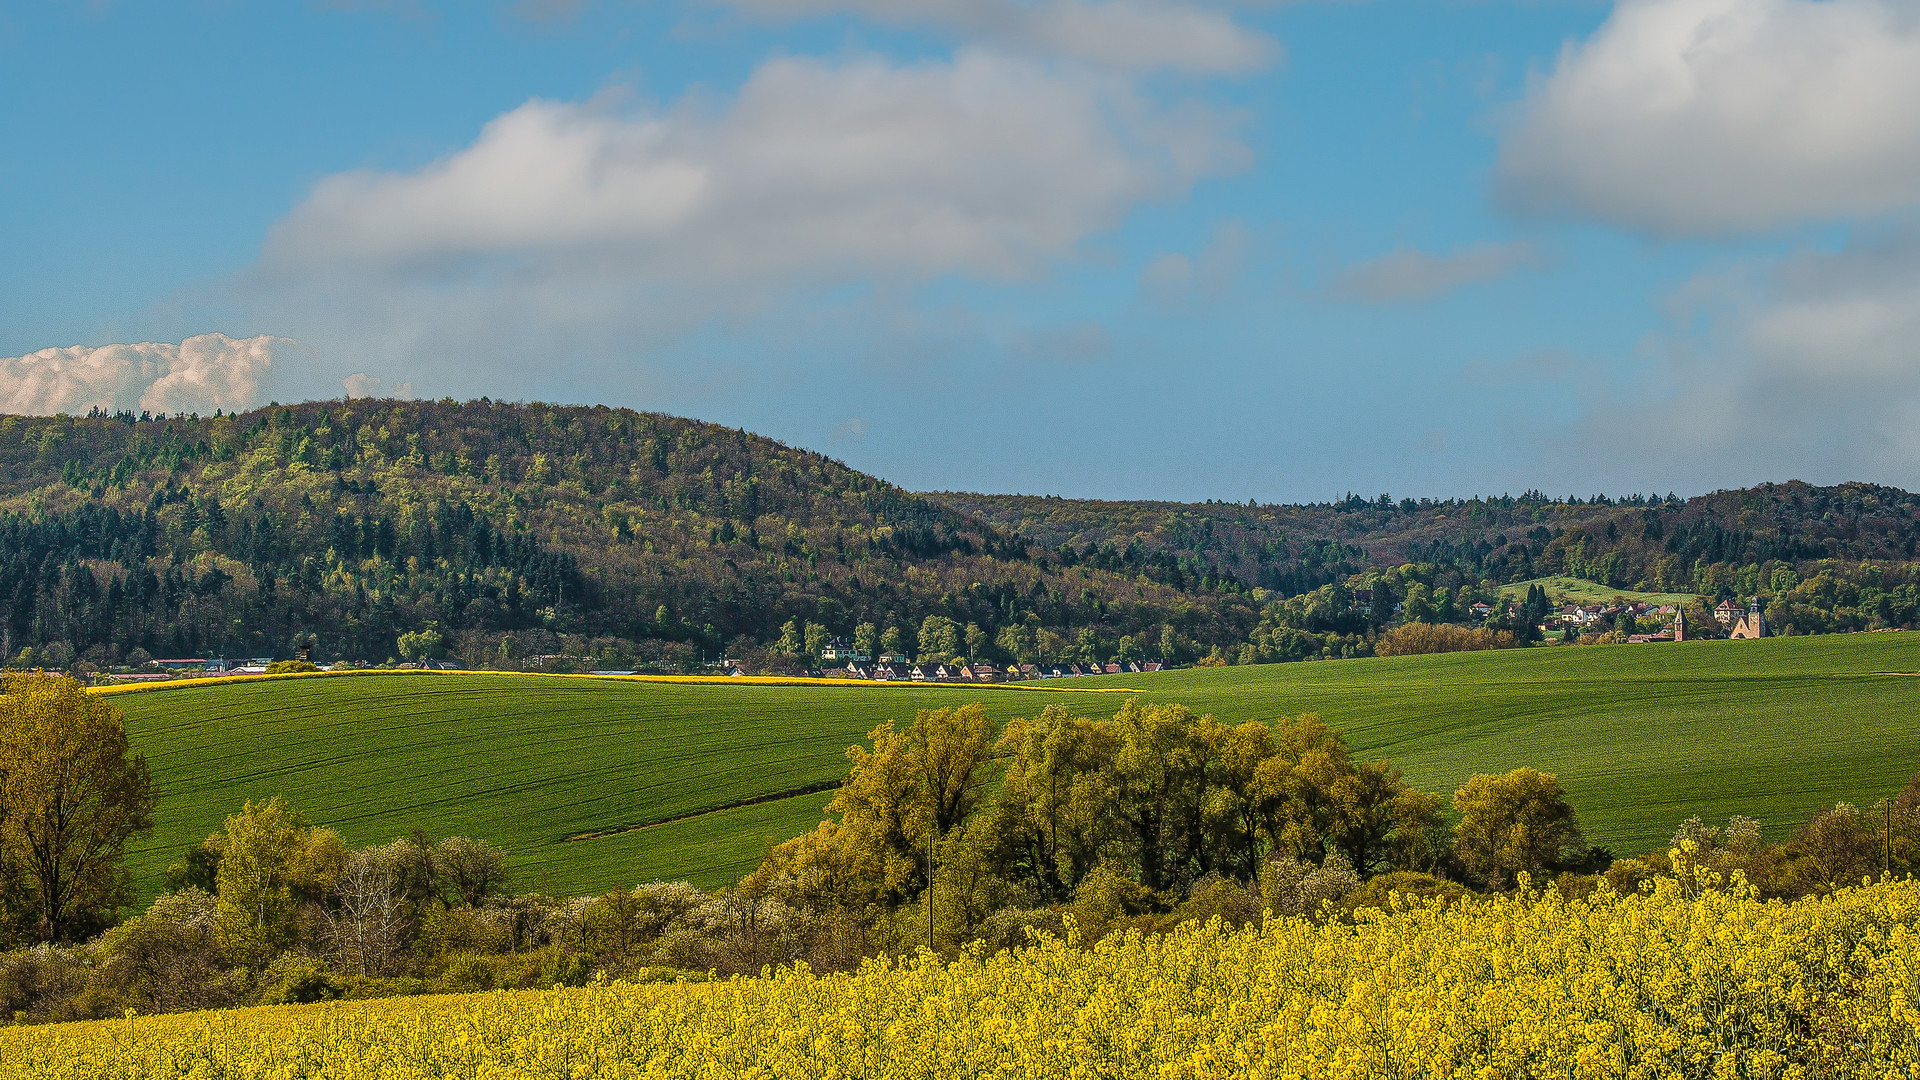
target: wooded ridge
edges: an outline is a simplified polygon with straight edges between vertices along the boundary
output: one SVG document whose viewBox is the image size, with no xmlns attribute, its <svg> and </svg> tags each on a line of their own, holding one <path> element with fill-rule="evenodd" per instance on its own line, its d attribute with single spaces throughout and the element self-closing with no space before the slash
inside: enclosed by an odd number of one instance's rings
<svg viewBox="0 0 1920 1080">
<path fill-rule="evenodd" d="M 292 655 L 377 662 L 396 655 L 401 634 L 433 629 L 439 650 L 492 665 L 690 670 L 724 653 L 756 656 L 765 667 L 804 667 L 823 640 L 864 638 L 873 649 L 926 656 L 1057 661 L 1126 658 L 1229 662 L 1369 653 L 1380 632 L 1403 622 L 1469 622 L 1472 602 L 1496 603 L 1499 585 L 1560 573 L 1610 586 L 1718 596 L 1762 594 L 1773 625 L 1792 633 L 1914 625 L 1920 496 L 1878 486 L 1781 484 L 1696 497 L 1550 498 L 1540 493 L 1462 500 L 1348 499 L 1310 505 L 1126 502 L 906 491 L 827 457 L 716 424 L 610 408 L 480 401 L 322 401 L 214 416 L 0 417 L 0 642 L 11 662 L 105 667 L 162 655 Z"/>
</svg>

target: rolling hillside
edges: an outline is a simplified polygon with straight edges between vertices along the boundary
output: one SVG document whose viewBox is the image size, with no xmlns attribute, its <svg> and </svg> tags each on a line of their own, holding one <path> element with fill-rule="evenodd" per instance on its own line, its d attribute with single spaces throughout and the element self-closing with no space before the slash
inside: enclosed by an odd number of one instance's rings
<svg viewBox="0 0 1920 1080">
<path fill-rule="evenodd" d="M 1554 602 L 1581 604 L 1608 604 L 1619 598 L 1642 603 L 1682 605 L 1693 603 L 1697 597 L 1691 593 L 1668 593 L 1612 588 L 1581 579 L 1563 576 L 1553 576 L 1508 584 L 1500 589 L 1500 596 L 1516 601 L 1524 598 L 1531 586 L 1539 585 Z"/>
<path fill-rule="evenodd" d="M 716 886 L 750 869 L 765 844 L 809 829 L 830 796 L 822 792 L 737 804 L 815 786 L 844 774 L 844 749 L 882 719 L 909 717 L 915 708 L 982 700 L 1000 721 L 1058 700 L 1090 714 L 1117 709 L 1118 696 L 976 689 L 674 685 L 510 675 L 404 675 L 163 689 L 118 696 L 137 749 L 151 759 L 161 792 L 158 832 L 134 853 L 142 893 L 154 891 L 163 868 L 244 800 L 278 794 L 356 843 L 385 840 L 411 829 L 484 837 L 509 848 L 520 888 L 575 894 L 663 876 Z M 1181 671 L 1087 681 L 1084 686 L 1125 685 L 1237 721 L 1318 711 L 1344 730 L 1357 750 L 1393 759 L 1422 787 L 1448 794 L 1469 774 L 1530 765 L 1562 773 L 1594 841 L 1631 853 L 1663 842 L 1687 815 L 1755 814 L 1776 834 L 1834 800 L 1871 801 L 1920 770 L 1920 633 L 1741 641 L 1551 649 Z"/>
<path fill-rule="evenodd" d="M 166 866 L 246 800 L 278 796 L 357 843 L 385 840 L 417 828 L 435 836 L 461 834 L 487 839 L 508 848 L 520 889 L 572 893 L 662 877 L 719 885 L 752 868 L 765 845 L 811 829 L 832 793 L 818 790 L 845 774 L 845 750 L 883 720 L 986 697 L 1001 715 L 1059 698 L 1088 709 L 1119 707 L 1099 694 L 1056 695 L 1014 690 L 660 684 L 526 675 L 408 673 L 153 690 L 115 696 L 138 752 L 148 755 L 161 794 L 156 834 L 135 847 L 131 861 L 143 892 L 152 892 Z M 811 793 L 741 806 L 733 804 L 808 789 Z"/>
<path fill-rule="evenodd" d="M 1607 587 L 1709 593 L 1726 582 L 1700 570 L 1776 563 L 1801 568 L 1825 561 L 1900 563 L 1913 561 L 1920 539 L 1920 496 L 1894 488 L 1856 483 L 1824 487 L 1789 481 L 1692 497 L 1645 495 L 1554 498 L 1539 492 L 1468 499 L 1359 498 L 1300 505 L 1087 500 L 946 492 L 932 497 L 1043 547 L 1069 551 L 1090 567 L 1130 570 L 1177 582 L 1224 579 L 1289 595 L 1304 592 L 1354 573 L 1410 561 L 1448 565 L 1468 579 L 1506 583 L 1566 573 Z"/>
<path fill-rule="evenodd" d="M 1145 657 L 1181 664 L 1209 654 L 1244 661 L 1369 654 L 1379 633 L 1408 620 L 1462 622 L 1474 599 L 1495 600 L 1502 585 L 1556 574 L 1612 589 L 1691 595 L 1762 595 L 1772 624 L 1799 633 L 1920 626 L 1920 496 L 1876 485 L 1779 484 L 1697 497 L 1366 499 L 1299 505 L 1184 504 L 910 492 L 824 456 L 716 424 L 620 409 L 481 401 L 322 401 L 221 416 L 0 416 L 0 649 L 14 665 L 93 670 L 169 656 L 285 656 L 309 646 L 317 659 L 379 662 L 398 655 L 402 633 L 433 629 L 445 649 L 473 666 L 567 670 L 605 668 L 689 671 L 725 651 L 765 669 L 799 669 L 820 640 L 868 638 L 869 650 L 1053 663 Z"/>
<path fill-rule="evenodd" d="M 1089 627 L 1105 639 L 1147 632 L 1222 644 L 1238 640 L 1257 616 L 1232 590 L 1185 591 L 1145 578 L 1064 565 L 976 517 L 804 450 L 710 423 L 602 407 L 357 400 L 309 403 L 217 417 L 0 417 L 0 635 L 12 660 L 23 645 L 51 651 L 30 661 L 64 668 L 76 654 L 104 668 L 139 650 L 155 656 L 288 655 L 307 634 L 318 658 L 378 661 L 395 656 L 398 634 L 434 625 L 471 661 L 499 667 L 542 654 L 594 659 L 586 666 L 697 669 L 703 657 L 773 643 L 790 619 L 850 637 L 862 623 L 901 634 L 905 649 L 928 614 L 991 629 L 1008 624 L 1048 629 L 1065 639 Z"/>
</svg>

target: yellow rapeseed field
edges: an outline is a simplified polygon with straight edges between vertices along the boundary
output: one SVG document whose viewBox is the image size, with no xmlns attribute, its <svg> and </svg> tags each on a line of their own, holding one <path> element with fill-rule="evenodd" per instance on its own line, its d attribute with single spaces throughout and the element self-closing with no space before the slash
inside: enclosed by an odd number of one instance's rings
<svg viewBox="0 0 1920 1080">
<path fill-rule="evenodd" d="M 582 989 L 243 1010 L 0 1030 L 0 1074 L 10 1078 L 338 1078 L 342 1080 L 584 1078 L 1110 1078 L 1911 1077 L 1920 1074 L 1920 963 L 1914 931 L 1920 882 L 1877 883 L 1795 903 L 1760 902 L 1738 885 L 1720 891 L 1669 879 L 1642 894 L 1575 900 L 1529 894 L 1363 913 L 1354 925 L 1276 919 L 1242 930 L 1193 925 L 1161 937 L 1114 936 L 1087 950 L 1056 942 L 1000 955 L 871 963 L 854 974 L 817 976 L 800 969 L 707 984 L 633 986 L 606 982 Z"/>
</svg>

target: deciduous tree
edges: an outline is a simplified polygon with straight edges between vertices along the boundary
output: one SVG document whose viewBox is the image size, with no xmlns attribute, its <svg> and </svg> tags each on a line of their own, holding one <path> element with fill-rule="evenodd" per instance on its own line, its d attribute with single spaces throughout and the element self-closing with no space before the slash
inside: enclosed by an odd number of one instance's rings
<svg viewBox="0 0 1920 1080">
<path fill-rule="evenodd" d="M 443 638 L 437 627 L 430 625 L 420 630 L 399 634 L 396 644 L 400 655 L 408 661 L 417 662 L 428 659 L 437 659 L 443 656 L 445 651 Z"/>
<path fill-rule="evenodd" d="M 505 852 L 488 842 L 455 836 L 441 840 L 432 851 L 432 867 L 435 875 L 451 891 L 459 903 L 468 907 L 477 907 L 489 896 L 498 892 L 504 887 L 507 875 Z"/>
<path fill-rule="evenodd" d="M 922 661 L 948 661 L 957 657 L 962 649 L 962 630 L 954 620 L 938 615 L 929 615 L 923 620 L 917 635 L 917 658 Z"/>
<path fill-rule="evenodd" d="M 85 937 L 105 926 L 129 893 L 122 860 L 128 840 L 152 831 L 153 785 L 146 759 L 130 752 L 122 715 L 104 699 L 89 695 L 76 681 L 62 676 L 10 675 L 0 680 L 0 862 L 10 867 L 17 882 L 7 903 L 24 917 L 30 933 L 41 940 L 62 941 Z"/>
<path fill-rule="evenodd" d="M 333 831 L 314 827 L 277 796 L 263 803 L 248 801 L 240 812 L 226 818 L 222 829 L 206 842 L 219 854 L 216 876 L 220 941 L 237 959 L 262 964 L 285 948 L 293 938 L 296 907 L 301 899 L 318 899 L 332 890 L 347 850 Z"/>
<path fill-rule="evenodd" d="M 1139 870 L 1141 884 L 1156 891 L 1174 886 L 1185 870 L 1187 836 L 1182 826 L 1204 795 L 1204 751 L 1193 738 L 1194 717 L 1184 705 L 1150 705 L 1131 699 L 1111 721 L 1117 747 L 1106 766 L 1107 784 L 1113 793 L 1111 810 L 1127 848 Z"/>
<path fill-rule="evenodd" d="M 1452 804 L 1461 817 L 1455 828 L 1455 850 L 1464 863 L 1498 889 L 1510 886 L 1521 871 L 1536 874 L 1551 867 L 1579 848 L 1583 840 L 1576 816 L 1555 774 L 1522 767 L 1502 776 L 1476 774 L 1455 792 Z"/>
<path fill-rule="evenodd" d="M 1066 902 L 1100 859 L 1101 847 L 1112 833 L 1114 823 L 1107 809 L 1112 793 L 1102 766 L 1115 750 L 1112 728 L 1073 714 L 1061 705 L 1048 705 L 1038 716 L 1010 721 L 996 748 L 1005 758 L 1005 773 L 993 811 L 1001 855 L 1009 875 L 1049 902 Z"/>
</svg>

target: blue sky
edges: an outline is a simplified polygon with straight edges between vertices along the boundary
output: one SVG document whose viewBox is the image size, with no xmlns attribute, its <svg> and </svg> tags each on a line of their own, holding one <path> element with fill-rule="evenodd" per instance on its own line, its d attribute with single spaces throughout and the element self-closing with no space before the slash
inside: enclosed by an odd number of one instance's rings
<svg viewBox="0 0 1920 1080">
<path fill-rule="evenodd" d="M 0 8 L 0 408 L 83 411 L 92 404 L 182 410 L 367 393 L 607 403 L 698 416 L 818 449 L 908 486 L 1091 496 L 1300 500 L 1343 495 L 1702 490 L 1785 478 L 1919 484 L 1920 342 L 1920 30 L 1914 0 L 1714 0 L 1200 3 L 1183 0 L 758 0 L 131 4 L 99 1 Z"/>
</svg>

